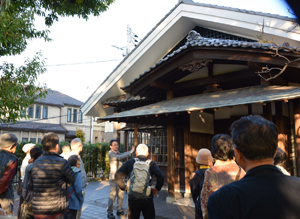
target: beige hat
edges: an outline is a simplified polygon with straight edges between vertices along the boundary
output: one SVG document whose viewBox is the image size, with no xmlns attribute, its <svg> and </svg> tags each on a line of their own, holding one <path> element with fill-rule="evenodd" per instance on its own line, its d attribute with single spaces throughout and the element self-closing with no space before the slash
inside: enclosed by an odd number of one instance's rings
<svg viewBox="0 0 300 219">
<path fill-rule="evenodd" d="M 22 148 L 22 149 L 24 152 L 25 153 L 29 152 L 27 151 L 29 150 L 35 146 L 36 145 L 32 143 L 29 143 L 25 144 Z"/>
<path fill-rule="evenodd" d="M 196 159 L 196 162 L 199 164 L 210 165 L 213 164 L 209 162 L 211 161 L 212 163 L 213 157 L 212 159 L 212 155 L 210 151 L 210 150 L 203 148 L 204 149 L 200 149 L 198 152 Z"/>
<path fill-rule="evenodd" d="M 18 139 L 14 134 L 6 133 L 0 136 L 0 148 L 6 148 L 11 146 L 17 143 Z"/>
</svg>

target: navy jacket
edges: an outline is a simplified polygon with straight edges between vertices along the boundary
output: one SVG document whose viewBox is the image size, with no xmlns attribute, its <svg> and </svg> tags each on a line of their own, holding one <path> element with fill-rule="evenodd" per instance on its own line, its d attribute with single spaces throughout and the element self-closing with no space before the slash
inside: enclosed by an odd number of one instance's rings
<svg viewBox="0 0 300 219">
<path fill-rule="evenodd" d="M 241 180 L 231 183 L 221 188 L 217 191 L 210 195 L 208 202 L 208 211 L 209 219 L 264 219 L 268 218 L 277 219 L 300 219 L 300 179 L 295 177 L 285 175 L 278 170 L 274 165 L 262 165 L 249 170 Z"/>
</svg>

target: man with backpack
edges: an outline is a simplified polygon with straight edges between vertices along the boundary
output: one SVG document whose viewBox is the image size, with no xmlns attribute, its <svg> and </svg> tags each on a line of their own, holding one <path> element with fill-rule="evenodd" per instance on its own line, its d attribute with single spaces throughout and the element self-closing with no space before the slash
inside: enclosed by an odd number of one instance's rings
<svg viewBox="0 0 300 219">
<path fill-rule="evenodd" d="M 144 144 L 139 144 L 136 149 L 136 158 L 128 160 L 116 173 L 115 176 L 116 182 L 121 190 L 124 190 L 128 192 L 128 219 L 139 219 L 140 215 L 140 212 L 142 212 L 145 219 L 155 219 L 155 211 L 154 207 L 153 198 L 161 188 L 164 183 L 164 176 L 162 172 L 156 164 L 152 161 L 147 158 L 148 154 L 148 146 Z M 152 178 L 153 174 L 156 178 L 156 184 L 154 188 L 150 187 L 152 183 Z M 129 177 L 126 186 L 124 180 L 128 175 Z"/>
<path fill-rule="evenodd" d="M 199 150 L 196 158 L 196 162 L 200 165 L 199 169 L 191 174 L 190 177 L 190 187 L 193 200 L 195 204 L 195 219 L 201 219 L 203 218 L 202 214 L 200 197 L 204 179 L 204 174 L 206 170 L 213 166 L 213 160 L 211 152 L 207 149 L 204 148 Z"/>
</svg>

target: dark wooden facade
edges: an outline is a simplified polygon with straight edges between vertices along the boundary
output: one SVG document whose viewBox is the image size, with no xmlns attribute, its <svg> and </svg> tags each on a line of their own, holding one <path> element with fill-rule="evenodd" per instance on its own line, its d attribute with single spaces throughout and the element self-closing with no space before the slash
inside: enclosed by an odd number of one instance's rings
<svg viewBox="0 0 300 219">
<path fill-rule="evenodd" d="M 219 46 L 189 46 L 176 52 L 173 56 L 165 57 L 162 62 L 155 66 L 122 89 L 130 96 L 138 96 L 146 98 L 132 106 L 124 100 L 120 105 L 112 104 L 111 107 L 115 107 L 118 113 L 123 111 L 152 103 L 157 103 L 161 101 L 198 94 L 213 92 L 218 92 L 254 86 L 269 86 L 273 85 L 286 86 L 295 85 L 300 86 L 300 65 L 299 61 L 291 63 L 286 69 L 284 73 L 272 80 L 268 81 L 263 80 L 257 73 L 263 66 L 283 68 L 287 60 L 274 56 L 274 50 L 267 48 L 257 48 L 248 43 L 246 48 L 239 46 L 235 47 L 229 46 L 225 47 Z M 211 116 L 213 128 L 211 132 L 191 131 L 191 110 L 174 113 L 168 113 L 139 116 L 134 115 L 123 117 L 113 118 L 107 117 L 110 121 L 125 122 L 129 124 L 134 124 L 134 130 L 136 138 L 135 145 L 139 143 L 137 138 L 138 132 L 138 125 L 155 126 L 163 126 L 167 131 L 167 165 L 160 166 L 166 176 L 169 194 L 172 199 L 177 189 L 184 188 L 187 196 L 189 192 L 189 175 L 199 167 L 195 160 L 199 148 L 210 148 L 210 142 L 213 135 L 220 133 L 229 133 L 229 128 L 233 121 L 243 116 L 251 114 L 259 114 L 277 125 L 279 133 L 279 146 L 288 153 L 287 168 L 293 175 L 300 176 L 300 114 L 299 97 L 290 97 L 286 99 L 247 104 L 239 107 L 233 106 L 222 106 L 215 108 L 208 107 L 202 110 L 198 110 L 199 114 L 204 113 Z M 280 53 L 291 60 L 299 58 L 299 54 L 287 51 L 280 51 Z M 275 76 L 271 74 L 264 77 Z M 194 37 L 194 41 L 200 40 Z M 195 78 L 189 77 L 194 74 Z"/>
</svg>

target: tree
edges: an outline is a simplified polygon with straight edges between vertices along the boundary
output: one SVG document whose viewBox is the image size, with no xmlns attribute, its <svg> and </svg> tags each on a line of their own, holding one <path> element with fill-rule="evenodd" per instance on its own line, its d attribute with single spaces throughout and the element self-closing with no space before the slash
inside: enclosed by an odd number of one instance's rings
<svg viewBox="0 0 300 219">
<path fill-rule="evenodd" d="M 50 41 L 49 30 L 36 30 L 34 23 L 35 17 L 40 16 L 44 18 L 46 26 L 50 27 L 54 21 L 58 21 L 59 16 L 77 16 L 87 20 L 89 15 L 97 16 L 108 9 L 108 6 L 114 2 L 114 0 L 63 0 L 59 1 L 55 0 L 0 0 L 0 56 L 10 56 L 20 54 L 27 48 L 27 42 L 35 38 L 42 39 L 46 41 Z M 45 61 L 42 57 L 42 53 L 38 51 L 32 59 L 27 58 L 23 66 L 16 67 L 11 63 L 4 62 L 0 64 L 0 122 L 4 123 L 15 122 L 19 119 L 29 117 L 21 111 L 25 109 L 30 105 L 33 104 L 36 99 L 45 97 L 47 93 L 46 86 L 36 86 L 35 83 L 39 75 L 46 71 L 45 65 Z"/>
<path fill-rule="evenodd" d="M 85 132 L 81 129 L 77 128 L 76 131 L 76 135 L 75 133 L 76 138 L 80 138 L 82 143 L 86 142 L 85 141 Z"/>
</svg>

